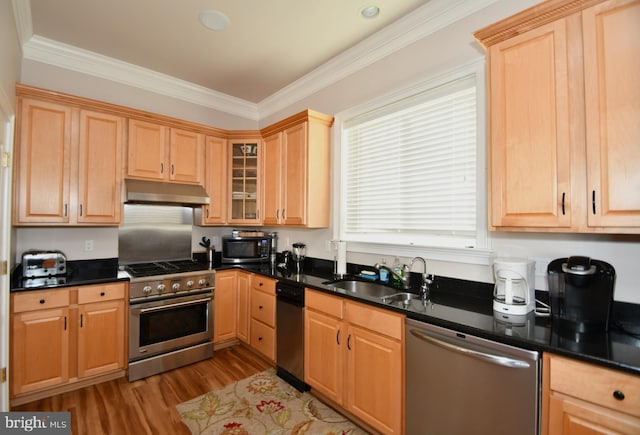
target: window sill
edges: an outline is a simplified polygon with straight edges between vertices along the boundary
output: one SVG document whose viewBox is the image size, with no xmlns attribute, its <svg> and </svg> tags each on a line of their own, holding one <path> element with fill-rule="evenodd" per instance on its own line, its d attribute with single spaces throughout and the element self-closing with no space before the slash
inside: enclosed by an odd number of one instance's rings
<svg viewBox="0 0 640 435">
<path fill-rule="evenodd" d="M 448 248 L 417 246 L 408 246 L 388 244 L 359 242 L 347 241 L 348 251 L 368 254 L 372 254 L 390 256 L 410 257 L 421 256 L 433 260 L 470 264 L 479 265 L 490 266 L 495 255 L 493 251 L 487 249 L 469 248 Z"/>
</svg>

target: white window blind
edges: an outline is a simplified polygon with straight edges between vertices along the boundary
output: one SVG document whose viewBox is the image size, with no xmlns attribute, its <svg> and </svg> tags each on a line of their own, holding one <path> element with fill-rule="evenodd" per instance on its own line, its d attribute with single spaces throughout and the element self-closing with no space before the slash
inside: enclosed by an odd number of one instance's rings
<svg viewBox="0 0 640 435">
<path fill-rule="evenodd" d="M 344 198 L 342 212 L 342 237 L 346 240 L 429 246 L 444 246 L 461 247 L 473 245 L 476 239 L 476 194 L 477 102 L 475 76 L 471 75 L 406 98 L 344 122 L 343 139 L 346 163 L 344 174 Z"/>
</svg>

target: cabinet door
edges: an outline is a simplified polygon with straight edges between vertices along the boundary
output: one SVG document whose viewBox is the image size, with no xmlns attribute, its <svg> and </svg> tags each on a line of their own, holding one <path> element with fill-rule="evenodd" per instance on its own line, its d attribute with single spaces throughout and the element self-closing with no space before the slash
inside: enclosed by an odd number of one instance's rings
<svg viewBox="0 0 640 435">
<path fill-rule="evenodd" d="M 225 224 L 227 215 L 227 197 L 226 193 L 227 185 L 227 143 L 225 139 L 207 136 L 205 146 L 205 158 L 206 162 L 205 175 L 205 188 L 210 198 L 210 204 L 203 207 L 203 214 L 202 223 L 206 225 L 209 224 Z"/>
<path fill-rule="evenodd" d="M 282 208 L 281 197 L 282 184 L 281 173 L 284 170 L 282 157 L 283 137 L 282 133 L 277 133 L 264 139 L 264 168 L 263 175 L 264 209 L 263 225 L 279 225 L 284 217 L 284 209 Z"/>
<path fill-rule="evenodd" d="M 640 83 L 637 79 L 640 64 L 640 0 L 612 0 L 587 9 L 583 13 L 584 64 L 585 70 L 586 133 L 588 176 L 588 226 L 640 227 L 640 146 L 638 142 L 640 135 Z"/>
<path fill-rule="evenodd" d="M 168 155 L 169 151 L 168 144 L 169 135 L 168 128 L 163 126 L 147 122 L 136 120 L 129 120 L 128 152 L 127 163 L 127 173 L 129 177 L 157 180 L 164 180 L 169 170 L 166 166 L 168 161 Z"/>
<path fill-rule="evenodd" d="M 613 434 L 635 434 L 640 433 L 640 419 L 616 412 L 585 402 L 558 394 L 552 393 L 549 399 L 549 418 L 548 435 L 580 435 Z"/>
<path fill-rule="evenodd" d="M 81 110 L 80 115 L 80 134 L 79 145 L 78 190 L 77 221 L 81 223 L 108 224 L 118 224 L 121 220 L 122 149 L 124 141 L 124 118 L 91 111 Z"/>
<path fill-rule="evenodd" d="M 69 377 L 69 311 L 65 308 L 29 312 L 14 314 L 12 321 L 12 359 L 11 382 L 12 396 L 62 384 L 68 381 Z"/>
<path fill-rule="evenodd" d="M 72 139 L 72 109 L 64 105 L 23 98 L 20 117 L 19 144 L 16 149 L 18 160 L 15 188 L 16 214 L 15 223 L 69 223 L 70 174 Z"/>
<path fill-rule="evenodd" d="M 263 323 L 256 319 L 252 318 L 251 320 L 250 335 L 250 344 L 252 348 L 259 352 L 271 361 L 275 362 L 276 348 L 275 329 Z"/>
<path fill-rule="evenodd" d="M 236 328 L 237 320 L 236 316 L 237 310 L 236 304 L 237 304 L 236 271 L 218 271 L 215 278 L 214 321 L 214 336 L 213 341 L 216 343 L 236 338 Z"/>
<path fill-rule="evenodd" d="M 237 283 L 237 336 L 239 340 L 245 343 L 249 343 L 250 313 L 250 282 L 251 274 L 243 272 L 238 272 Z"/>
<path fill-rule="evenodd" d="M 349 323 L 346 341 L 347 352 L 346 401 L 345 407 L 348 411 L 361 418 L 382 432 L 392 434 L 400 434 L 402 429 L 403 403 L 403 368 L 402 346 L 400 342 Z"/>
<path fill-rule="evenodd" d="M 490 225 L 494 227 L 570 227 L 572 223 L 570 136 L 569 76 L 566 20 L 559 20 L 499 43 L 490 48 L 489 90 L 491 103 L 489 159 L 490 169 Z"/>
<path fill-rule="evenodd" d="M 183 182 L 195 184 L 203 184 L 204 176 L 204 166 L 203 161 L 205 157 L 204 148 L 204 136 L 198 133 L 172 128 L 170 134 L 170 158 L 169 181 Z"/>
<path fill-rule="evenodd" d="M 229 211 L 229 223 L 244 224 L 261 224 L 260 207 L 261 203 L 260 190 L 261 185 L 260 180 L 261 173 L 260 168 L 261 151 L 262 146 L 259 141 L 254 141 L 246 140 L 244 141 L 232 141 L 230 145 L 230 191 L 231 207 Z"/>
<path fill-rule="evenodd" d="M 282 161 L 282 177 L 283 198 L 281 201 L 283 211 L 284 225 L 303 225 L 306 223 L 307 197 L 307 185 L 310 181 L 307 176 L 307 122 L 302 124 L 292 127 L 284 131 L 284 140 L 285 150 L 284 157 Z"/>
<path fill-rule="evenodd" d="M 343 348 L 347 339 L 347 335 L 342 322 L 334 317 L 317 311 L 305 308 L 305 341 L 304 350 L 305 372 L 305 382 L 325 396 L 338 404 L 343 405 L 344 355 Z M 372 385 L 367 385 L 368 390 Z"/>
<path fill-rule="evenodd" d="M 112 301 L 89 304 L 80 306 L 78 312 L 78 377 L 82 378 L 125 368 L 125 333 L 124 322 L 125 304 L 123 300 Z"/>
</svg>

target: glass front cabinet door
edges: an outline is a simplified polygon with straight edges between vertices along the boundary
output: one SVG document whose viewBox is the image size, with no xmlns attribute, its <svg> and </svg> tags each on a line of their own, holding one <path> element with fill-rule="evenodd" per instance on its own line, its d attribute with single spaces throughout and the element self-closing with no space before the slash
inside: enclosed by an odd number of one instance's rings
<svg viewBox="0 0 640 435">
<path fill-rule="evenodd" d="M 231 174 L 230 193 L 231 202 L 229 222 L 239 224 L 258 224 L 261 222 L 260 209 L 260 162 L 262 150 L 262 145 L 261 140 L 231 140 L 230 145 L 231 149 L 230 156 L 231 161 L 229 166 Z"/>
</svg>

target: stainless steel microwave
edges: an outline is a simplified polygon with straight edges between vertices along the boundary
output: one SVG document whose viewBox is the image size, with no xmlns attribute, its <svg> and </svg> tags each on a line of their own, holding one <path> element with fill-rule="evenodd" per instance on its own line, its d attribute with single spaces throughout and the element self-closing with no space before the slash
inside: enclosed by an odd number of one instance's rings
<svg viewBox="0 0 640 435">
<path fill-rule="evenodd" d="M 271 236 L 263 235 L 265 236 L 222 236 L 222 263 L 229 264 L 256 263 L 259 262 L 269 262 L 270 256 Z"/>
</svg>

